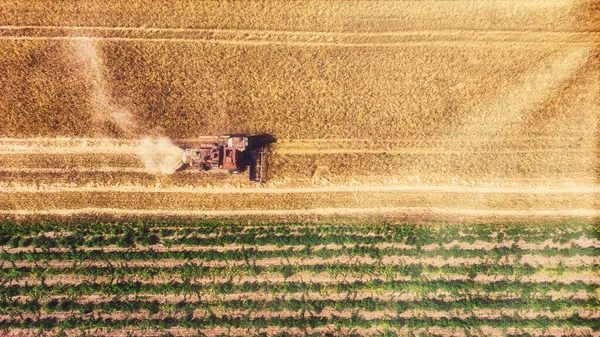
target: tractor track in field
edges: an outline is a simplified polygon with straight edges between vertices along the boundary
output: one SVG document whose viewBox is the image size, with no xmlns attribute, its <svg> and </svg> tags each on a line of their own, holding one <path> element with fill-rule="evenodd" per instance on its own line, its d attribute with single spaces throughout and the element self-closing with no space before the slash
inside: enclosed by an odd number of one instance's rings
<svg viewBox="0 0 600 337">
<path fill-rule="evenodd" d="M 278 150 L 275 153 L 282 155 L 311 155 L 344 154 L 388 154 L 392 155 L 405 154 L 420 154 L 424 155 L 439 154 L 515 154 L 538 153 L 568 152 L 571 153 L 592 153 L 596 148 L 562 149 L 561 148 L 553 149 L 501 149 L 503 148 L 485 150 L 481 149 L 473 150 L 429 149 L 417 148 L 406 148 L 404 149 L 399 149 L 387 150 L 383 149 L 379 150 L 349 149 L 322 149 L 318 150 L 310 149 L 300 149 Z"/>
<path fill-rule="evenodd" d="M 362 148 L 346 149 L 327 148 L 321 149 L 310 149 L 278 148 L 272 152 L 281 155 L 316 155 L 339 154 L 388 154 L 392 155 L 407 154 L 421 154 L 425 155 L 438 154 L 516 154 L 539 153 L 554 153 L 558 152 L 581 153 L 590 153 L 594 151 L 595 147 L 581 148 L 561 148 L 539 149 L 505 149 L 501 148 L 491 149 L 463 149 L 465 150 L 446 148 L 428 148 L 416 147 L 414 148 L 376 149 L 360 149 Z M 28 150 L 18 150 L 0 151 L 0 154 L 9 155 L 22 155 L 35 153 L 52 154 L 86 154 L 90 153 L 99 154 L 112 154 L 116 153 L 137 155 L 138 151 L 137 148 L 120 147 L 113 150 L 106 148 L 100 148 L 96 149 L 92 148 L 57 148 L 41 149 L 32 151 Z"/>
<path fill-rule="evenodd" d="M 458 46 L 468 44 L 490 47 L 496 44 L 528 43 L 543 44 L 587 45 L 598 40 L 600 33 L 593 31 L 579 32 L 557 31 L 519 31 L 461 30 L 432 30 L 372 33 L 356 33 L 260 30 L 210 29 L 118 27 L 51 26 L 1 26 L 0 31 L 0 40 L 90 40 L 160 42 L 183 43 L 210 43 L 236 45 L 265 46 L 273 45 L 307 47 L 391 47 L 411 45 L 437 45 Z"/>
<path fill-rule="evenodd" d="M 151 193 L 155 192 L 166 193 L 217 194 L 287 194 L 340 193 L 363 192 L 433 192 L 456 193 L 491 194 L 538 194 L 542 195 L 551 194 L 593 194 L 600 193 L 600 186 L 539 186 L 505 187 L 452 186 L 400 185 L 360 186 L 297 187 L 293 188 L 276 187 L 270 188 L 259 187 L 251 188 L 238 188 L 234 187 L 224 188 L 170 187 L 152 187 L 136 185 L 114 186 L 62 186 L 28 185 L 4 186 L 0 185 L 0 193 L 34 193 L 83 192 L 122 192 Z"/>
<path fill-rule="evenodd" d="M 0 172 L 21 173 L 42 173 L 63 174 L 74 173 L 89 172 L 112 173 L 127 172 L 142 173 L 146 173 L 149 171 L 145 168 L 141 167 L 80 167 L 58 168 L 37 168 L 25 167 L 21 168 L 17 167 L 0 167 Z"/>
<path fill-rule="evenodd" d="M 0 31 L 19 31 L 44 30 L 75 31 L 79 32 L 96 31 L 139 32 L 155 33 L 164 32 L 172 32 L 183 33 L 187 32 L 210 33 L 245 34 L 299 35 L 312 36 L 316 35 L 335 36 L 363 36 L 368 37 L 391 36 L 407 36 L 420 35 L 429 36 L 433 34 L 455 36 L 467 33 L 489 35 L 513 34 L 517 36 L 530 35 L 528 34 L 555 36 L 586 35 L 598 35 L 597 31 L 580 31 L 516 30 L 483 30 L 479 29 L 469 30 L 452 29 L 432 30 L 391 31 L 385 32 L 354 32 L 308 31 L 272 30 L 251 29 L 195 28 L 144 27 L 108 26 L 68 26 L 46 25 L 4 25 L 0 27 Z"/>
</svg>

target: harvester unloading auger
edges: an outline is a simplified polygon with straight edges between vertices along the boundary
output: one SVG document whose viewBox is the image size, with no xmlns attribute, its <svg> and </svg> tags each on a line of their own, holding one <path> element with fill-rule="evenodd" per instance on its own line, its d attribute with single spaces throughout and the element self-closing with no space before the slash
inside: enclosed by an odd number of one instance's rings
<svg viewBox="0 0 600 337">
<path fill-rule="evenodd" d="M 262 183 L 267 179 L 267 145 L 275 140 L 269 136 L 226 135 L 224 136 L 216 137 L 216 142 L 206 143 L 201 143 L 198 147 L 184 148 L 182 159 L 183 165 L 182 170 L 189 166 L 196 167 L 201 171 L 208 171 L 214 169 L 226 170 L 231 174 L 239 174 L 249 170 L 249 180 Z"/>
</svg>

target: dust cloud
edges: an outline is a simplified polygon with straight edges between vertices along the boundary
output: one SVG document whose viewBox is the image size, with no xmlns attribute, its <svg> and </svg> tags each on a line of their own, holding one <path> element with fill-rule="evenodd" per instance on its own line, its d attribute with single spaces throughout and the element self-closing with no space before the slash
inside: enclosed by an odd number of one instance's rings
<svg viewBox="0 0 600 337">
<path fill-rule="evenodd" d="M 94 121 L 99 124 L 109 122 L 116 126 L 126 137 L 134 137 L 140 134 L 161 134 L 160 130 L 156 129 L 151 132 L 143 132 L 143 128 L 136 124 L 134 116 L 129 109 L 115 103 L 110 94 L 110 87 L 104 76 L 104 66 L 96 43 L 93 39 L 83 38 L 72 41 L 74 53 L 83 70 L 84 76 L 91 86 L 90 102 L 92 107 L 91 113 Z M 176 146 L 166 137 L 160 138 L 144 138 L 139 144 L 137 153 L 145 165 L 147 171 L 153 173 L 169 174 L 175 172 L 182 164 L 181 158 L 183 150 Z"/>
<path fill-rule="evenodd" d="M 182 159 L 183 150 L 173 144 L 169 138 L 160 138 L 156 139 L 146 138 L 141 141 L 137 151 L 144 163 L 147 170 L 153 173 L 169 174 L 175 172 L 182 164 Z"/>
<path fill-rule="evenodd" d="M 73 40 L 72 44 L 75 55 L 83 70 L 83 75 L 91 86 L 90 100 L 91 106 L 91 114 L 94 121 L 99 124 L 110 122 L 116 126 L 127 136 L 131 136 L 135 134 L 137 128 L 134 122 L 133 114 L 126 108 L 115 103 L 110 94 L 110 87 L 104 75 L 104 70 L 102 60 L 95 41 L 87 38 Z"/>
</svg>

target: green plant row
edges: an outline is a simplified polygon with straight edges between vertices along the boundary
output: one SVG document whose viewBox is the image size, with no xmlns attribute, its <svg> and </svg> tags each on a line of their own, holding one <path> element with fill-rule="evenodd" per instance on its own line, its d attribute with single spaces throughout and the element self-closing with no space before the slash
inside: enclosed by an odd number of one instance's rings
<svg viewBox="0 0 600 337">
<path fill-rule="evenodd" d="M 181 294 L 199 295 L 206 294 L 230 294 L 246 292 L 258 292 L 274 294 L 283 293 L 333 292 L 342 293 L 372 291 L 417 292 L 421 294 L 427 294 L 445 291 L 454 296 L 458 296 L 462 293 L 472 291 L 487 293 L 494 292 L 504 292 L 520 294 L 523 299 L 529 298 L 532 293 L 539 293 L 543 295 L 550 291 L 557 291 L 574 292 L 583 291 L 593 295 L 596 291 L 598 285 L 576 282 L 569 284 L 545 283 L 523 283 L 518 280 L 512 281 L 504 280 L 483 284 L 478 284 L 468 280 L 459 280 L 451 281 L 441 280 L 385 281 L 381 280 L 357 281 L 349 282 L 341 280 L 336 283 L 308 282 L 298 281 L 272 282 L 246 282 L 236 283 L 232 280 L 220 283 L 196 284 L 175 281 L 154 284 L 130 281 L 126 282 L 120 281 L 116 278 L 107 282 L 86 282 L 75 285 L 67 284 L 43 285 L 3 285 L 0 289 L 0 298 L 7 300 L 15 296 L 30 296 L 40 298 L 61 295 L 70 296 L 93 295 L 125 295 L 148 294 L 154 295 Z"/>
<path fill-rule="evenodd" d="M 136 251 L 111 251 L 105 252 L 101 249 L 81 250 L 74 250 L 60 252 L 40 251 L 17 252 L 10 254 L 5 252 L 0 254 L 1 261 L 56 261 L 119 261 L 175 259 L 180 260 L 200 259 L 206 261 L 249 261 L 270 258 L 317 258 L 328 259 L 343 256 L 355 257 L 359 256 L 377 259 L 389 256 L 405 256 L 415 258 L 437 258 L 442 259 L 463 257 L 464 258 L 486 258 L 497 260 L 505 256 L 513 256 L 517 258 L 527 254 L 549 257 L 598 256 L 598 250 L 594 248 L 583 248 L 576 245 L 564 249 L 546 248 L 539 250 L 528 250 L 520 248 L 515 244 L 510 247 L 497 247 L 486 251 L 482 249 L 470 250 L 463 250 L 456 246 L 450 249 L 440 248 L 426 251 L 413 249 L 383 248 L 367 245 L 359 245 L 329 249 L 323 249 L 313 250 L 309 244 L 300 250 L 289 249 L 283 250 L 260 250 L 253 248 L 241 248 L 233 250 L 220 251 L 216 249 L 211 250 L 193 251 L 178 250 L 168 251 L 156 251 L 151 249 Z"/>
<path fill-rule="evenodd" d="M 411 329 L 430 327 L 434 326 L 444 328 L 476 328 L 482 326 L 487 326 L 500 329 L 511 328 L 545 328 L 549 326 L 564 327 L 588 327 L 595 331 L 600 330 L 600 321 L 585 319 L 576 313 L 566 318 L 549 320 L 544 317 L 540 317 L 533 319 L 526 319 L 518 317 L 504 316 L 497 319 L 485 319 L 469 318 L 465 319 L 453 318 L 444 318 L 434 319 L 425 317 L 415 318 L 408 318 L 394 317 L 386 319 L 364 320 L 356 313 L 349 318 L 339 317 L 323 317 L 310 315 L 310 313 L 303 312 L 296 317 L 272 318 L 261 316 L 252 318 L 248 315 L 238 316 L 221 316 L 211 315 L 205 318 L 195 318 L 190 314 L 181 318 L 169 317 L 161 319 L 116 319 L 95 317 L 91 318 L 85 318 L 73 316 L 60 321 L 54 318 L 26 319 L 10 319 L 0 321 L 0 329 L 10 329 L 15 328 L 49 330 L 59 328 L 67 330 L 72 329 L 120 328 L 153 329 L 151 328 L 166 329 L 173 327 L 192 328 L 198 329 L 220 327 L 245 328 L 291 327 L 300 328 L 313 328 L 332 324 L 338 327 L 357 328 L 368 328 L 372 326 L 378 326 L 392 328 L 401 328 L 405 327 Z"/>
<path fill-rule="evenodd" d="M 381 225 L 337 225 L 325 224 L 317 226 L 299 225 L 266 225 L 257 226 L 222 224 L 199 225 L 194 227 L 165 228 L 160 224 L 124 224 L 92 225 L 88 224 L 72 225 L 17 225 L 9 222 L 0 224 L 0 245 L 13 244 L 21 239 L 33 241 L 34 237 L 24 238 L 19 238 L 26 235 L 37 235 L 58 230 L 62 233 L 71 231 L 70 238 L 61 240 L 81 241 L 84 236 L 125 236 L 143 245 L 145 239 L 149 237 L 164 238 L 176 235 L 183 238 L 193 235 L 238 236 L 243 234 L 247 237 L 272 236 L 285 236 L 298 233 L 306 236 L 349 235 L 360 235 L 373 234 L 386 237 L 391 237 L 398 241 L 404 240 L 420 245 L 436 243 L 447 243 L 457 240 L 464 242 L 473 242 L 477 240 L 488 242 L 498 242 L 510 239 L 523 239 L 533 242 L 539 242 L 550 239 L 560 242 L 566 242 L 584 235 L 591 237 L 599 237 L 597 227 L 590 225 L 576 225 L 572 227 L 565 226 L 562 230 L 557 227 L 547 226 L 517 225 L 513 226 L 499 225 L 477 225 L 467 226 L 455 225 L 435 227 L 431 226 L 402 224 L 398 225 L 385 224 Z M 55 246 L 65 246 L 66 244 L 62 242 L 55 242 Z M 497 233 L 497 237 L 491 238 L 491 233 Z M 458 233 L 467 234 L 463 237 Z M 51 242 L 49 237 L 44 238 Z M 568 228 L 576 230 L 571 232 Z"/>
<path fill-rule="evenodd" d="M 207 245 L 243 244 L 250 245 L 261 245 L 272 244 L 281 246 L 291 244 L 295 245 L 344 244 L 354 243 L 363 244 L 369 244 L 386 242 L 408 244 L 415 247 L 419 247 L 423 244 L 412 244 L 409 239 L 392 236 L 370 236 L 351 234 L 344 235 L 340 234 L 301 234 L 295 233 L 283 235 L 279 234 L 265 235 L 237 234 L 229 234 L 212 237 L 192 236 L 178 236 L 160 237 L 153 234 L 138 236 L 131 231 L 123 235 L 116 235 L 106 236 L 102 235 L 88 236 L 74 234 L 51 237 L 43 235 L 35 236 L 0 236 L 0 246 L 7 248 L 29 247 L 36 248 L 43 248 L 66 247 L 70 248 L 89 247 L 104 247 L 113 245 L 120 247 L 132 247 L 138 245 L 144 246 L 160 244 L 167 246 L 182 245 L 190 246 Z M 447 244 L 453 242 L 471 244 L 476 241 L 473 237 L 463 236 L 457 238 L 434 242 L 438 244 Z M 553 241 L 563 243 L 580 238 L 581 234 L 570 237 L 563 237 Z M 512 243 L 520 240 L 509 241 L 504 238 L 492 240 L 479 240 L 491 244 L 506 242 Z M 535 239 L 527 236 L 524 241 L 530 243 L 539 243 L 544 241 L 548 238 Z"/>
<path fill-rule="evenodd" d="M 181 301 L 177 303 L 163 303 L 159 301 L 131 300 L 126 301 L 117 299 L 96 303 L 89 302 L 81 303 L 75 300 L 64 298 L 60 300 L 54 299 L 43 303 L 37 299 L 24 302 L 0 301 L 0 314 L 18 315 L 22 313 L 57 312 L 73 312 L 81 314 L 88 314 L 95 310 L 107 314 L 117 311 L 132 313 L 147 310 L 151 315 L 167 309 L 171 313 L 189 313 L 199 309 L 207 312 L 229 310 L 242 310 L 257 311 L 262 310 L 275 312 L 284 310 L 295 311 L 305 310 L 320 315 L 326 307 L 339 311 L 360 309 L 369 312 L 386 310 L 400 313 L 410 310 L 431 310 L 438 311 L 461 310 L 470 311 L 476 309 L 511 309 L 555 312 L 564 309 L 568 310 L 580 308 L 600 308 L 600 304 L 597 299 L 585 300 L 568 300 L 554 301 L 548 298 L 532 300 L 493 300 L 483 297 L 476 297 L 448 302 L 442 300 L 430 299 L 425 298 L 417 302 L 410 301 L 388 300 L 384 301 L 370 297 L 359 299 L 354 299 L 350 296 L 341 300 L 327 300 L 287 299 L 282 296 L 267 301 L 247 299 L 191 302 Z"/>
<path fill-rule="evenodd" d="M 596 272 L 597 268 L 589 266 L 571 268 L 559 265 L 551 269 L 543 266 L 534 267 L 520 264 L 510 265 L 484 264 L 449 266 L 436 266 L 416 264 L 400 265 L 391 265 L 379 264 L 375 265 L 351 263 L 346 264 L 334 263 L 326 263 L 311 265 L 294 265 L 284 264 L 280 265 L 258 266 L 249 261 L 248 265 L 209 267 L 199 264 L 187 263 L 180 266 L 168 267 L 138 267 L 134 266 L 124 267 L 117 265 L 102 267 L 92 266 L 82 267 L 51 268 L 42 266 L 34 267 L 5 268 L 0 270 L 0 276 L 4 282 L 18 281 L 23 278 L 32 277 L 40 278 L 61 275 L 96 277 L 116 277 L 114 278 L 137 276 L 150 279 L 156 276 L 163 276 L 188 278 L 211 277 L 231 277 L 244 275 L 253 276 L 279 274 L 286 278 L 300 273 L 307 274 L 328 274 L 332 276 L 342 275 L 347 276 L 382 276 L 388 278 L 395 278 L 399 276 L 410 276 L 414 279 L 434 273 L 449 274 L 462 274 L 474 278 L 478 275 L 503 275 L 526 276 L 534 274 L 542 270 L 546 272 L 551 271 L 558 275 L 587 271 Z"/>
</svg>

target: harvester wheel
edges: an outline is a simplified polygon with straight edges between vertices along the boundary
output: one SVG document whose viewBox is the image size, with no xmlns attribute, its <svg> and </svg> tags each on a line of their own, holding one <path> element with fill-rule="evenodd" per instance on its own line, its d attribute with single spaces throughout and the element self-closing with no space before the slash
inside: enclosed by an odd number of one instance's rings
<svg viewBox="0 0 600 337">
<path fill-rule="evenodd" d="M 199 167 L 199 171 L 206 171 L 210 170 L 210 166 L 208 166 L 204 164 L 200 164 Z"/>
</svg>

